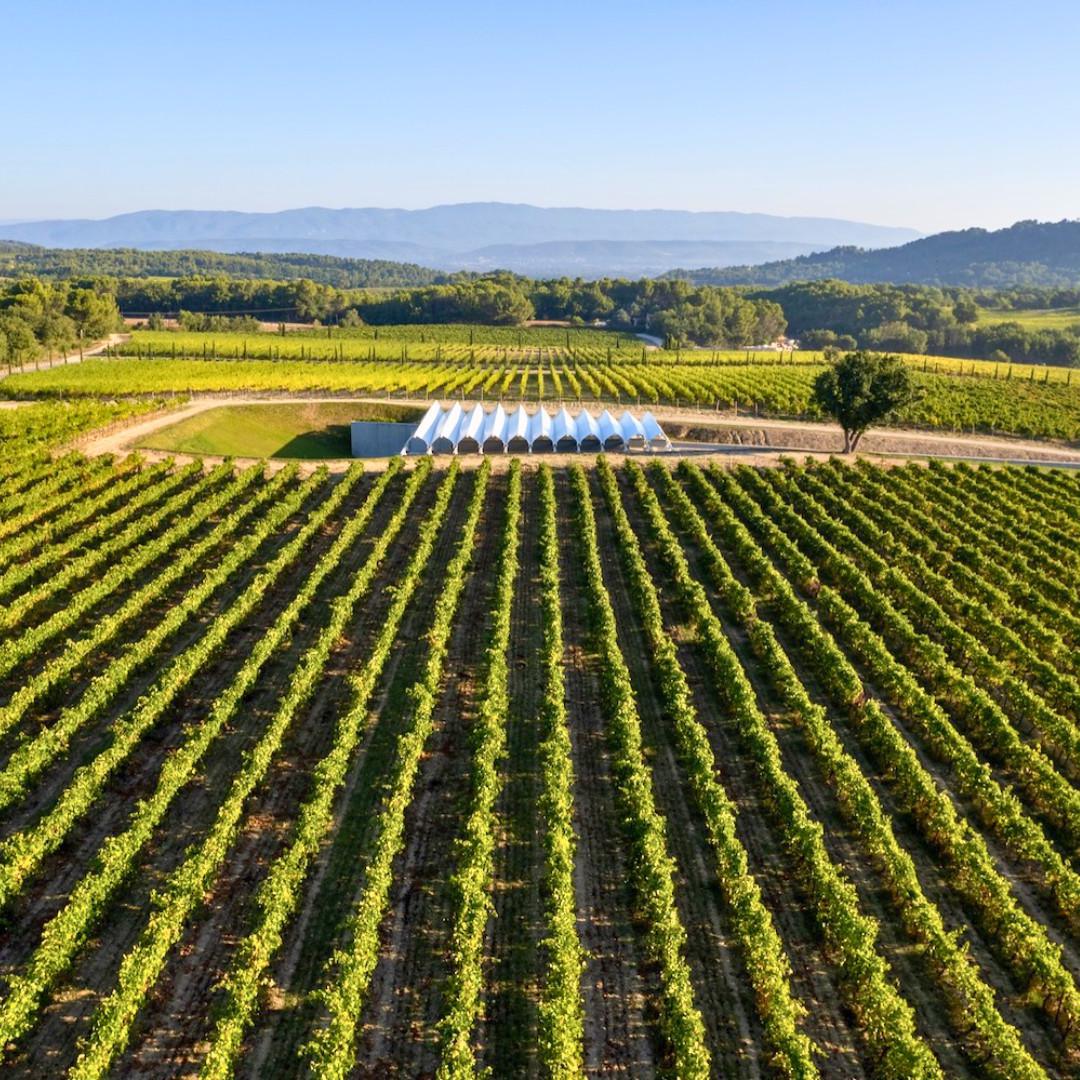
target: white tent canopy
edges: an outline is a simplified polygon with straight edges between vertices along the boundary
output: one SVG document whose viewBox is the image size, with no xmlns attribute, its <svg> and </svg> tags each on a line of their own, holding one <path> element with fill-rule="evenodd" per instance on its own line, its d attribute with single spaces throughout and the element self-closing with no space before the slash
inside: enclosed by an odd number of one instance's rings
<svg viewBox="0 0 1080 1080">
<path fill-rule="evenodd" d="M 483 431 L 485 427 L 486 415 L 483 409 L 474 408 L 465 413 L 459 428 L 456 451 L 458 453 L 480 453 L 483 440 Z"/>
<path fill-rule="evenodd" d="M 576 431 L 576 424 L 574 419 L 564 406 L 552 420 L 552 437 L 555 443 L 556 452 L 575 452 L 579 449 Z"/>
<path fill-rule="evenodd" d="M 597 421 L 587 410 L 583 410 L 577 417 L 577 438 L 580 450 L 584 452 L 597 452 L 603 449 Z"/>
<path fill-rule="evenodd" d="M 625 410 L 619 419 L 619 424 L 626 447 L 632 450 L 640 450 L 645 448 L 646 438 L 642 422 L 635 418 L 629 410 Z"/>
<path fill-rule="evenodd" d="M 431 405 L 407 442 L 404 450 L 405 454 L 425 454 L 429 452 L 442 419 L 443 413 L 442 407 L 436 402 Z"/>
<path fill-rule="evenodd" d="M 456 453 L 458 448 L 459 433 L 465 413 L 460 404 L 455 404 L 444 413 L 442 421 L 438 426 L 436 437 L 431 444 L 431 453 Z"/>
<path fill-rule="evenodd" d="M 553 452 L 554 444 L 551 436 L 552 426 L 551 416 L 541 407 L 532 415 L 529 426 L 529 443 L 531 452 Z"/>
<path fill-rule="evenodd" d="M 620 426 L 606 408 L 600 415 L 597 420 L 599 432 L 605 450 L 622 450 L 624 446 L 623 434 Z"/>
<path fill-rule="evenodd" d="M 506 446 L 507 452 L 528 452 L 531 447 L 529 436 L 530 423 L 528 414 L 522 405 L 508 416 Z"/>
<path fill-rule="evenodd" d="M 646 411 L 641 418 L 641 424 L 650 450 L 670 451 L 671 447 L 670 441 L 650 411 Z"/>
<path fill-rule="evenodd" d="M 501 404 L 488 412 L 480 402 L 469 406 L 456 403 L 446 406 L 433 402 L 402 449 L 404 454 L 538 453 L 542 452 L 657 451 L 670 450 L 670 442 L 653 416 L 647 412 L 639 417 L 625 409 L 618 418 L 605 408 L 597 417 L 584 408 L 575 416 L 564 407 L 554 414 L 541 406 L 529 412 L 522 404 L 508 414 Z"/>
<path fill-rule="evenodd" d="M 507 414 L 500 403 L 494 410 L 486 414 L 481 447 L 483 453 L 501 453 L 505 451 L 506 447 L 508 421 Z M 478 411 L 474 406 L 474 411 L 483 412 L 482 408 Z"/>
</svg>

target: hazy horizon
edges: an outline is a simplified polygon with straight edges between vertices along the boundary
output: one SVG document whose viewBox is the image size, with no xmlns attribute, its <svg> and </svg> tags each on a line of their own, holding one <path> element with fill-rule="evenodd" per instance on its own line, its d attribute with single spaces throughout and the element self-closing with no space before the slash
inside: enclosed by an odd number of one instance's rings
<svg viewBox="0 0 1080 1080">
<path fill-rule="evenodd" d="M 152 205 L 138 206 L 108 214 L 81 215 L 77 214 L 51 217 L 0 217 L 0 225 L 23 224 L 51 220 L 82 220 L 95 221 L 144 213 L 176 213 L 199 212 L 282 214 L 300 210 L 327 210 L 332 211 L 369 210 L 415 212 L 455 206 L 482 205 L 527 206 L 537 209 L 556 210 L 579 210 L 642 213 L 657 212 L 682 212 L 696 214 L 724 213 L 843 221 L 858 221 L 842 215 L 796 214 L 772 214 L 768 211 L 723 207 L 709 207 L 690 209 L 684 207 L 655 205 L 645 206 L 602 206 L 566 203 L 558 204 L 543 204 L 508 199 L 493 198 L 456 201 L 446 200 L 414 205 L 341 204 L 333 205 L 313 203 L 255 209 L 243 206 L 174 206 Z M 900 228 L 915 228 L 902 222 L 876 222 L 861 223 Z"/>
<path fill-rule="evenodd" d="M 933 230 L 918 229 L 904 222 L 875 220 L 811 213 L 773 214 L 767 211 L 722 207 L 710 207 L 695 209 L 673 206 L 585 206 L 581 204 L 551 204 L 525 203 L 512 200 L 492 198 L 454 202 L 443 201 L 413 205 L 376 206 L 372 204 L 330 206 L 315 203 L 302 205 L 273 207 L 263 210 L 255 210 L 241 206 L 170 206 L 152 205 L 140 206 L 105 214 L 48 215 L 37 217 L 0 217 L 0 226 L 28 224 L 53 220 L 60 221 L 88 220 L 99 221 L 136 214 L 160 212 L 168 213 L 203 212 L 281 214 L 296 210 L 321 209 L 336 211 L 348 210 L 423 211 L 447 206 L 495 204 L 529 206 L 540 209 L 646 212 L 672 211 L 701 214 L 724 213 L 843 221 L 885 227 L 914 229 L 924 237 L 939 232 L 978 228 L 993 230 L 1007 227 L 1023 220 L 1033 220 L 1032 216 L 1014 218 L 1001 223 L 987 224 L 976 222 Z M 1080 220 L 1080 211 L 1055 218 L 1036 218 L 1041 221 Z"/>
</svg>

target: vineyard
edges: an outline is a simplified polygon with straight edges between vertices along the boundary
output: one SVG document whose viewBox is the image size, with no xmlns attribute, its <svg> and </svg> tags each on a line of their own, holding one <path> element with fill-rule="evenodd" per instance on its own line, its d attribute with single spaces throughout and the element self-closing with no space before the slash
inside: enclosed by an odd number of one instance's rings
<svg viewBox="0 0 1080 1080">
<path fill-rule="evenodd" d="M 107 354 L 149 359 L 254 359 L 332 361 L 395 360 L 490 364 L 511 362 L 549 364 L 652 362 L 653 366 L 705 367 L 743 365 L 767 366 L 821 365 L 824 354 L 811 350 L 777 352 L 731 349 L 707 349 L 671 350 L 651 348 L 633 334 L 599 330 L 495 327 L 476 325 L 411 325 L 346 329 L 335 327 L 278 334 L 210 333 L 165 331 L 138 331 L 118 346 L 110 347 Z M 923 373 L 975 375 L 993 379 L 1072 383 L 1071 369 L 1065 367 L 962 359 L 940 356 L 909 355 L 908 362 Z"/>
<path fill-rule="evenodd" d="M 47 447 L 155 404 L 83 401 L 0 411 L 0 1054 L 6 1076 L 567 1076 L 619 1071 L 641 1076 L 1060 1077 L 1080 1069 L 1080 481 L 1065 471 L 825 463 L 760 470 L 670 461 L 561 467 L 393 461 L 384 472 L 310 473 L 47 456 Z"/>
<path fill-rule="evenodd" d="M 451 399 L 593 403 L 646 406 L 673 405 L 765 417 L 820 419 L 812 400 L 813 379 L 824 369 L 818 354 L 621 351 L 599 345 L 517 347 L 506 345 L 356 339 L 264 334 L 254 338 L 143 331 L 119 347 L 119 355 L 11 374 L 4 379 L 5 393 L 24 398 L 122 397 L 144 395 L 331 393 L 414 400 Z M 1070 369 L 913 357 L 909 359 L 922 396 L 896 418 L 901 426 L 1071 440 L 1080 439 L 1080 380 L 1074 383 Z"/>
</svg>

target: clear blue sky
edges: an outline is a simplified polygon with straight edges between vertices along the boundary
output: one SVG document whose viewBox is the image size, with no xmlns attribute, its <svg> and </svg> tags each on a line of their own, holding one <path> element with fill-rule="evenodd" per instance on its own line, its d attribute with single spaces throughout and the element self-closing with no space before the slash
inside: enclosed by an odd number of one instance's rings
<svg viewBox="0 0 1080 1080">
<path fill-rule="evenodd" d="M 541 3 L 202 2 L 179 4 L 6 0 L 0 10 L 4 45 L 0 89 L 6 107 L 0 146 L 0 220 L 108 215 L 144 208 L 278 209 L 306 205 L 419 207 L 446 202 L 493 200 L 602 207 L 717 209 L 845 217 L 930 230 L 1080 216 L 1080 7 L 1074 2 L 851 2 L 551 0 Z"/>
</svg>

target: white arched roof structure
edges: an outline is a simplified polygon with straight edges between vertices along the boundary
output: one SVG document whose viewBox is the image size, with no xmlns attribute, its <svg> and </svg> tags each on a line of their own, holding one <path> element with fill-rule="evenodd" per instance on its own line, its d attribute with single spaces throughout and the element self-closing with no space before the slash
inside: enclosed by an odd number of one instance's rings
<svg viewBox="0 0 1080 1080">
<path fill-rule="evenodd" d="M 612 451 L 622 450 L 625 446 L 621 427 L 609 411 L 605 409 L 597 419 L 597 424 L 604 449 Z"/>
<path fill-rule="evenodd" d="M 407 442 L 404 450 L 405 454 L 425 454 L 429 452 L 442 417 L 443 411 L 439 403 L 435 402 L 428 409 Z"/>
<path fill-rule="evenodd" d="M 670 451 L 671 443 L 659 424 L 650 412 L 646 411 L 641 418 L 641 424 L 645 434 L 649 450 Z"/>
<path fill-rule="evenodd" d="M 480 408 L 474 407 L 464 414 L 458 432 L 456 453 L 479 453 L 484 439 L 483 433 L 487 414 Z"/>
<path fill-rule="evenodd" d="M 502 453 L 506 450 L 507 426 L 508 422 L 507 415 L 501 403 L 491 412 L 486 414 L 483 436 L 482 447 L 482 453 Z"/>
<path fill-rule="evenodd" d="M 624 410 L 619 420 L 619 424 L 626 448 L 630 450 L 644 450 L 646 445 L 646 437 L 642 423 L 628 410 Z"/>
<path fill-rule="evenodd" d="M 529 417 L 523 406 L 519 406 L 508 418 L 506 446 L 507 452 L 515 453 L 528 452 L 531 447 L 529 436 L 530 432 L 530 424 Z"/>
<path fill-rule="evenodd" d="M 501 404 L 488 412 L 481 403 L 441 405 L 434 402 L 424 414 L 402 451 L 406 455 L 443 454 L 512 453 L 630 451 L 669 451 L 672 445 L 653 416 L 647 412 L 638 418 L 626 409 L 617 419 L 606 408 L 597 417 L 583 409 L 575 416 L 564 407 L 554 414 L 540 406 L 531 413 L 522 405 L 508 414 Z"/>
<path fill-rule="evenodd" d="M 457 449 L 458 434 L 464 414 L 461 404 L 455 404 L 444 413 L 442 421 L 439 425 L 434 439 L 431 444 L 431 452 L 441 454 L 455 453 Z"/>
<path fill-rule="evenodd" d="M 552 419 L 545 409 L 539 408 L 531 417 L 529 427 L 529 444 L 532 452 L 554 452 L 554 442 L 552 436 Z"/>
<path fill-rule="evenodd" d="M 552 435 L 556 452 L 577 452 L 579 448 L 576 431 L 576 422 L 564 406 L 552 420 Z"/>
<path fill-rule="evenodd" d="M 586 409 L 578 415 L 576 432 L 579 449 L 583 452 L 599 452 L 603 446 L 597 421 Z"/>
</svg>

